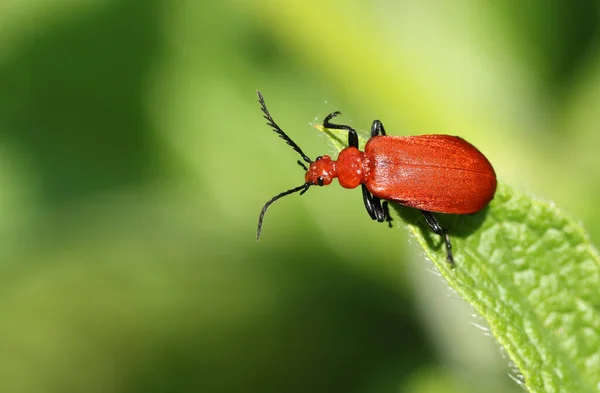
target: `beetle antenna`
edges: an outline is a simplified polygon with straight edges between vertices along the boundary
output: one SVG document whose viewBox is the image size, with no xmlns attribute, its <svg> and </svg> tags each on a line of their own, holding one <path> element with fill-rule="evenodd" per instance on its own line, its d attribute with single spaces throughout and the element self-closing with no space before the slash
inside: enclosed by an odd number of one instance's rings
<svg viewBox="0 0 600 393">
<path fill-rule="evenodd" d="M 308 169 L 304 163 L 302 161 L 298 160 L 297 163 L 306 171 L 308 171 Z"/>
<path fill-rule="evenodd" d="M 261 106 L 261 109 L 264 114 L 263 118 L 264 117 L 267 121 L 267 125 L 273 128 L 273 131 L 277 133 L 281 138 L 297 152 L 301 155 L 304 160 L 305 161 L 310 164 L 313 162 L 301 149 L 292 139 L 288 137 L 286 133 L 278 126 L 270 114 L 267 108 L 262 94 L 257 89 L 258 101 Z"/>
<path fill-rule="evenodd" d="M 286 191 L 279 194 L 275 196 L 264 205 L 260 214 L 258 222 L 257 235 L 257 242 L 260 238 L 262 227 L 263 220 L 266 212 L 270 205 L 277 200 L 285 196 L 301 191 L 301 195 L 305 193 L 313 184 L 308 182 L 302 185 Z"/>
</svg>

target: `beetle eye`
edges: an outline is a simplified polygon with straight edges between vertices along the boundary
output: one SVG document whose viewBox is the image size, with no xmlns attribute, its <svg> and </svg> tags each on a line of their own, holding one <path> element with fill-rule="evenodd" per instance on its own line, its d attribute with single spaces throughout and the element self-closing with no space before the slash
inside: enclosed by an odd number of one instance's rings
<svg viewBox="0 0 600 393">
<path fill-rule="evenodd" d="M 324 184 L 324 179 L 323 177 L 319 177 L 317 180 L 318 187 L 319 186 L 323 186 Z"/>
<path fill-rule="evenodd" d="M 317 156 L 315 160 L 316 161 L 318 161 L 322 159 L 322 156 Z"/>
</svg>

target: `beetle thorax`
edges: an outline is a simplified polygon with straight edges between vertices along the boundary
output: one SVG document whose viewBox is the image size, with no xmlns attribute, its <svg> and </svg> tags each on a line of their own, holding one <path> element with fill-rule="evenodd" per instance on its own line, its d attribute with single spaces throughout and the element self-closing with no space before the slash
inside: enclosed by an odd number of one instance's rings
<svg viewBox="0 0 600 393">
<path fill-rule="evenodd" d="M 337 165 L 337 175 L 340 185 L 345 188 L 355 188 L 363 182 L 363 167 L 364 153 L 353 147 L 349 147 L 342 150 L 338 156 Z"/>
</svg>

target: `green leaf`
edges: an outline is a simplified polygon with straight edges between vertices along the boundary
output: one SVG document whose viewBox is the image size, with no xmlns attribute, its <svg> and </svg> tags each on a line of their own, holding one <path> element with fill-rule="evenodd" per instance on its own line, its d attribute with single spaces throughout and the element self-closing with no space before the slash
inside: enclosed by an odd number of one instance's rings
<svg viewBox="0 0 600 393">
<path fill-rule="evenodd" d="M 500 182 L 495 198 L 485 210 L 473 215 L 436 215 L 451 237 L 456 265 L 453 269 L 446 261 L 445 249 L 439 237 L 432 233 L 417 210 L 395 205 L 399 217 L 408 224 L 408 229 L 451 287 L 476 309 L 489 325 L 492 333 L 521 372 L 523 383 L 529 392 L 597 392 L 600 387 L 600 258 L 581 226 L 551 203 L 537 200 Z M 339 151 L 348 135 L 337 130 L 324 130 L 333 137 L 331 144 Z"/>
</svg>

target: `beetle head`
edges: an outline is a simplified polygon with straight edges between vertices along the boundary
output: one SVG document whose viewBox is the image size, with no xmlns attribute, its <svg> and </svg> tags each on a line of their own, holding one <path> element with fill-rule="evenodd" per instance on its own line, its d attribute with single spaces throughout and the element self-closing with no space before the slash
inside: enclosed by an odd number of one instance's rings
<svg viewBox="0 0 600 393">
<path fill-rule="evenodd" d="M 336 163 L 327 155 L 317 157 L 315 161 L 311 163 L 305 175 L 305 182 L 314 185 L 322 186 L 329 185 L 335 177 L 336 171 Z"/>
</svg>

